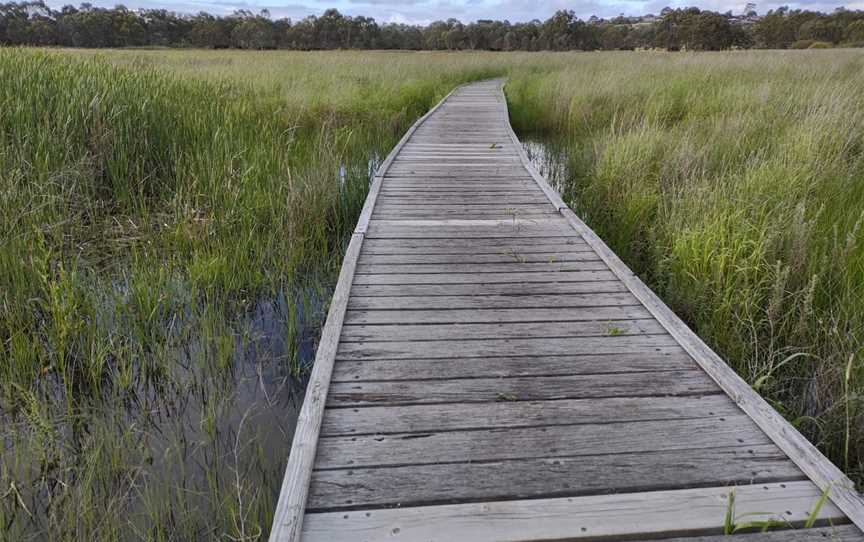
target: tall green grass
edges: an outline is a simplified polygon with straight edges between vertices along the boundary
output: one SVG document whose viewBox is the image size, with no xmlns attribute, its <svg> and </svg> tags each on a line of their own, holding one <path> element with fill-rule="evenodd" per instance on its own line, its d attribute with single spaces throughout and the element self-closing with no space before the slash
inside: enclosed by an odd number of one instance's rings
<svg viewBox="0 0 864 542">
<path fill-rule="evenodd" d="M 360 54 L 301 55 L 186 52 L 48 52 L 2 49 L 0 53 L 0 380 L 0 537 L 12 540 L 217 539 L 254 540 L 266 537 L 293 429 L 292 415 L 305 359 L 326 310 L 326 299 L 368 188 L 369 173 L 410 123 L 456 84 L 501 73 L 478 56 L 429 63 L 396 54 L 369 59 Z"/>
<path fill-rule="evenodd" d="M 547 71 L 515 72 L 506 90 L 518 131 L 549 136 L 562 148 L 571 173 L 564 185 L 565 199 L 699 334 L 837 464 L 860 482 L 864 475 L 864 176 L 864 58 L 854 51 L 812 52 L 741 52 L 710 54 L 616 54 L 572 55 L 566 65 L 550 60 Z"/>
<path fill-rule="evenodd" d="M 183 51 L 35 51 L 0 49 L 0 416 L 0 539 L 18 540 L 215 539 L 259 540 L 267 535 L 303 384 L 302 379 L 344 248 L 367 191 L 369 172 L 413 121 L 458 83 L 509 73 L 508 96 L 515 125 L 522 134 L 543 133 L 565 148 L 570 175 L 563 185 L 565 198 L 735 368 L 850 474 L 862 478 L 864 410 L 861 354 L 864 184 L 861 58 L 853 52 L 758 52 L 718 54 L 499 54 Z"/>
</svg>

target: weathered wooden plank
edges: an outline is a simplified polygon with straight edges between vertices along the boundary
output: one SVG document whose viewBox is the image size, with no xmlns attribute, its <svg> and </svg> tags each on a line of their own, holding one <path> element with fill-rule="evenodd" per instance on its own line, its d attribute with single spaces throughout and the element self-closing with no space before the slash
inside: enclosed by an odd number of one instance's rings
<svg viewBox="0 0 864 542">
<path fill-rule="evenodd" d="M 352 407 L 385 404 L 429 404 L 455 402 L 468 403 L 506 401 L 525 401 L 603 397 L 636 397 L 710 394 L 719 392 L 716 385 L 700 371 L 691 369 L 679 371 L 653 371 L 634 373 L 612 373 L 499 378 L 480 378 L 421 380 L 388 380 L 366 381 L 332 383 L 327 407 Z"/>
<path fill-rule="evenodd" d="M 416 264 L 384 263 L 363 263 L 358 265 L 357 274 L 451 274 L 456 273 L 475 274 L 498 273 L 517 273 L 579 271 L 592 271 L 609 269 L 602 260 L 591 260 L 559 261 L 553 257 L 544 262 L 526 262 L 516 261 L 512 257 L 510 262 L 492 263 L 459 263 L 453 262 L 440 265 L 429 263 L 421 265 Z"/>
<path fill-rule="evenodd" d="M 523 175 L 519 166 L 508 164 L 500 166 L 491 166 L 487 164 L 451 164 L 440 162 L 436 164 L 432 163 L 424 165 L 419 164 L 415 165 L 404 164 L 396 165 L 391 169 L 393 175 L 403 175 L 407 174 L 426 175 L 431 177 L 448 175 L 457 175 L 465 172 L 469 174 L 482 175 L 485 177 L 504 176 L 510 176 L 515 175 L 519 176 Z"/>
<path fill-rule="evenodd" d="M 729 504 L 729 486 L 622 494 L 507 501 L 309 514 L 304 531 L 304 539 L 334 542 L 378 541 L 421 542 L 522 542 L 528 540 L 626 540 L 638 536 L 658 538 L 685 534 L 721 533 Z M 790 482 L 740 486 L 735 489 L 735 516 L 742 521 L 777 519 L 798 526 L 809 519 L 821 494 L 820 490 L 810 481 Z M 830 502 L 813 515 L 818 521 L 842 521 L 842 513 Z"/>
<path fill-rule="evenodd" d="M 476 357 L 584 354 L 588 353 L 601 354 L 612 354 L 642 352 L 650 349 L 674 346 L 678 344 L 671 336 L 665 335 L 582 337 L 574 338 L 536 339 L 499 339 L 444 341 L 435 343 L 406 341 L 398 342 L 341 343 L 336 359 L 343 360 L 433 358 Z"/>
<path fill-rule="evenodd" d="M 556 237 L 547 239 L 542 238 L 527 240 L 516 237 L 508 238 L 462 239 L 367 239 L 363 242 L 365 251 L 371 253 L 393 253 L 393 251 L 409 251 L 407 253 L 418 252 L 431 254 L 444 253 L 511 253 L 529 253 L 533 251 L 547 252 L 551 250 L 556 252 L 579 251 L 589 251 L 593 252 L 587 244 L 579 238 L 560 238 Z"/>
<path fill-rule="evenodd" d="M 553 207 L 541 202 L 529 203 L 517 203 L 501 201 L 484 203 L 464 202 L 429 202 L 420 200 L 414 201 L 392 201 L 382 202 L 378 210 L 384 212 L 436 210 L 465 213 L 475 210 L 489 212 L 493 211 L 508 214 L 507 219 L 490 219 L 480 216 L 481 219 L 490 221 L 488 227 L 501 229 L 503 234 L 513 230 L 525 230 L 527 225 L 532 225 L 532 231 L 552 231 L 533 225 L 548 226 L 550 220 L 557 220 L 558 216 L 554 214 L 550 217 L 528 219 L 521 216 L 518 210 L 526 205 L 526 212 L 549 209 Z M 559 230 L 565 232 L 572 237 L 572 233 L 563 228 Z M 438 224 L 436 228 L 443 228 L 448 224 Z M 465 226 L 481 226 L 479 223 Z M 378 220 L 386 222 L 383 218 Z M 498 235 L 502 237 L 508 237 L 505 235 Z M 521 225 L 513 221 L 517 220 Z"/>
<path fill-rule="evenodd" d="M 734 539 L 730 539 L 728 535 L 715 535 L 667 539 L 662 542 L 731 542 L 771 542 L 864 542 L 864 533 L 853 525 L 835 525 L 831 526 L 808 528 L 801 528 L 795 529 L 782 526 L 776 526 L 773 531 L 753 533 L 741 532 L 735 533 Z M 656 538 L 652 541 L 644 539 L 633 542 L 656 542 Z"/>
<path fill-rule="evenodd" d="M 436 286 L 419 284 L 407 286 L 391 285 L 355 287 L 348 305 L 351 310 L 452 310 L 479 309 L 549 309 L 556 308 L 560 310 L 574 308 L 639 306 L 631 293 L 615 289 L 616 282 L 600 283 L 559 283 L 557 288 L 552 288 L 555 284 L 544 283 L 515 286 L 511 284 L 493 284 L 477 286 L 472 284 Z M 579 288 L 591 284 L 603 284 L 599 287 Z M 464 295 L 456 290 L 458 286 L 466 289 Z"/>
<path fill-rule="evenodd" d="M 389 224 L 384 227 L 372 225 L 367 235 L 368 238 L 389 239 L 449 239 L 456 238 L 469 239 L 480 238 L 484 239 L 499 238 L 518 238 L 522 239 L 558 237 L 564 239 L 570 237 L 571 233 L 560 230 L 526 227 L 517 228 L 489 227 L 460 228 L 436 227 L 429 226 L 420 227 L 401 226 Z"/>
<path fill-rule="evenodd" d="M 525 179 L 524 172 L 515 170 L 507 171 L 461 171 L 454 169 L 450 170 L 443 168 L 437 170 L 392 172 L 384 176 L 385 180 L 391 178 L 400 178 L 411 177 L 436 181 L 441 180 L 458 180 L 463 179 L 467 182 L 474 180 L 492 181 L 496 180 L 505 181 L 509 181 L 516 180 L 521 181 Z"/>
<path fill-rule="evenodd" d="M 561 253 L 552 251 L 543 252 L 525 253 L 502 251 L 490 254 L 428 254 L 424 253 L 406 254 L 376 254 L 366 251 L 362 251 L 358 265 L 374 264 L 379 265 L 413 265 L 419 268 L 423 268 L 422 264 L 432 264 L 436 265 L 449 264 L 489 264 L 512 263 L 542 263 L 602 261 L 592 252 L 565 252 Z"/>
<path fill-rule="evenodd" d="M 346 314 L 345 325 L 382 324 L 404 325 L 413 324 L 435 324 L 478 323 L 494 324 L 513 323 L 526 323 L 530 322 L 552 324 L 559 322 L 588 321 L 599 321 L 611 324 L 602 330 L 608 333 L 614 320 L 650 319 L 650 313 L 640 305 L 624 305 L 624 306 L 576 308 L 518 308 L 496 309 L 449 309 L 427 310 L 396 309 L 374 310 L 351 310 Z M 397 307 L 405 307 L 411 305 L 399 303 Z M 528 300 L 533 300 L 534 296 L 524 296 Z M 398 301 L 403 298 L 383 298 Z"/>
<path fill-rule="evenodd" d="M 435 212 L 427 209 L 405 209 L 382 211 L 375 216 L 385 220 L 447 219 L 474 219 L 478 218 L 499 220 L 513 218 L 513 214 L 504 209 L 486 209 L 478 211 L 468 211 L 456 209 L 449 209 L 442 211 Z M 518 218 L 531 220 L 538 219 L 543 219 L 555 214 L 555 212 L 551 207 L 547 210 L 532 212 L 522 212 L 518 213 Z"/>
<path fill-rule="evenodd" d="M 386 197 L 386 203 L 390 204 L 399 203 L 404 199 L 404 203 L 409 204 L 444 202 L 459 204 L 480 204 L 527 201 L 517 204 L 529 206 L 550 206 L 548 201 L 541 199 L 543 195 L 540 191 L 536 191 L 524 188 L 520 185 L 499 185 L 492 187 L 482 187 L 468 186 L 464 184 L 458 189 L 454 186 L 405 185 L 391 186 L 383 193 Z M 483 198 L 483 201 L 475 201 L 475 198 Z M 495 196 L 500 197 L 499 201 L 494 201 Z"/>
<path fill-rule="evenodd" d="M 534 194 L 536 185 L 529 184 L 526 179 L 519 177 L 508 177 L 468 178 L 461 176 L 443 176 L 429 177 L 417 175 L 412 182 L 400 177 L 386 177 L 381 185 L 393 191 L 408 190 L 417 190 L 428 191 L 437 189 L 445 192 L 461 190 L 468 193 L 490 190 L 489 194 L 494 195 L 495 191 L 529 193 Z"/>
<path fill-rule="evenodd" d="M 410 183 L 395 181 L 389 178 L 382 186 L 382 193 L 394 196 L 408 193 L 416 195 L 431 194 L 463 195 L 469 198 L 475 194 L 508 195 L 515 195 L 536 194 L 542 192 L 524 182 L 516 183 L 493 183 L 475 184 L 467 182 L 445 184 L 440 182 L 432 184 L 417 181 Z M 543 205 L 548 205 L 548 202 L 543 202 Z"/>
<path fill-rule="evenodd" d="M 382 507 L 431 505 L 460 502 L 478 502 L 502 499 L 521 499 L 664 490 L 676 487 L 739 485 L 796 481 L 804 478 L 800 470 L 773 444 L 743 447 L 724 447 L 653 453 L 629 453 L 548 459 L 506 460 L 483 463 L 466 463 L 366 469 L 366 468 L 314 471 L 310 490 L 309 507 L 312 511 L 323 511 Z"/>
<path fill-rule="evenodd" d="M 441 379 L 568 375 L 691 370 L 697 367 L 691 358 L 678 347 L 669 347 L 654 351 L 634 354 L 598 355 L 524 356 L 467 358 L 342 361 L 335 365 L 333 382 Z"/>
<path fill-rule="evenodd" d="M 567 457 L 652 452 L 732 446 L 752 446 L 771 443 L 746 415 L 741 414 L 722 418 L 681 419 L 672 424 L 667 421 L 632 422 L 616 424 L 589 424 L 462 431 L 321 437 L 315 470 L 343 468 L 440 464 L 517 459 Z"/>
<path fill-rule="evenodd" d="M 517 274 L 507 273 L 481 273 L 397 274 L 365 274 L 356 276 L 354 284 L 359 285 L 382 285 L 435 284 L 482 284 L 548 282 L 578 282 L 611 281 L 617 278 L 609 271 L 553 271 L 545 272 L 536 271 Z"/>
<path fill-rule="evenodd" d="M 515 338 L 549 338 L 648 335 L 666 334 L 666 330 L 652 318 L 647 319 L 567 321 L 555 322 L 509 322 L 475 323 L 413 324 L 360 324 L 343 327 L 340 341 L 344 343 L 356 342 L 407 341 L 434 341 L 469 340 Z"/>
<path fill-rule="evenodd" d="M 416 205 L 436 206 L 445 205 L 468 205 L 476 206 L 489 205 L 517 207 L 523 205 L 541 205 L 549 206 L 548 200 L 541 194 L 504 194 L 492 196 L 476 196 L 468 200 L 462 196 L 453 196 L 446 194 L 402 194 L 394 195 L 387 193 L 379 195 L 379 201 L 383 210 L 393 203 L 401 206 Z"/>
<path fill-rule="evenodd" d="M 691 418 L 740 415 L 740 409 L 724 394 L 694 396 L 599 398 L 514 402 L 506 401 L 472 404 L 455 403 L 428 405 L 378 406 L 328 409 L 325 413 L 321 433 L 325 436 L 354 436 L 362 434 L 374 434 L 466 430 L 467 429 L 567 425 L 581 423 L 601 424 L 643 421 L 676 420 L 684 418 Z M 336 364 L 337 375 L 341 364 Z M 466 417 L 467 408 L 472 413 Z"/>
<path fill-rule="evenodd" d="M 411 199 L 406 197 L 406 192 L 398 193 L 388 192 L 387 201 L 383 202 L 380 211 L 394 212 L 401 210 L 420 210 L 413 208 L 423 205 L 428 205 L 428 211 L 447 210 L 455 211 L 462 208 L 467 202 L 479 211 L 495 211 L 498 207 L 509 208 L 512 212 L 521 214 L 534 213 L 554 208 L 546 202 L 536 200 L 522 203 L 513 203 L 520 198 L 536 198 L 530 193 L 524 196 L 511 192 L 497 192 L 502 197 L 497 201 L 482 205 L 470 201 L 471 193 L 463 193 L 467 198 L 458 203 L 455 198 L 449 200 L 433 199 L 432 192 L 410 192 L 415 198 Z M 437 192 L 441 196 L 453 197 L 454 192 Z M 440 203 L 449 203 L 446 206 Z"/>
</svg>

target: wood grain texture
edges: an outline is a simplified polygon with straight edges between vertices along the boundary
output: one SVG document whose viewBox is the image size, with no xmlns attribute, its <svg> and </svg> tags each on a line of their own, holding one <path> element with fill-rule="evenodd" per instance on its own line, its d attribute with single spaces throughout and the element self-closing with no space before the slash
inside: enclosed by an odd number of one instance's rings
<svg viewBox="0 0 864 542">
<path fill-rule="evenodd" d="M 461 284 L 363 285 L 354 285 L 352 289 L 352 304 L 356 298 L 358 305 L 363 297 L 393 297 L 416 296 L 431 297 L 446 296 L 451 298 L 462 297 L 467 302 L 484 303 L 481 301 L 471 301 L 464 298 L 476 297 L 506 296 L 514 303 L 521 303 L 515 298 L 539 295 L 558 295 L 563 302 L 572 301 L 576 295 L 585 293 L 598 294 L 629 292 L 621 282 L 616 280 L 576 282 L 542 282 Z M 521 302 L 527 307 L 543 308 L 537 302 L 529 300 Z M 410 306 L 407 308 L 420 308 L 417 306 Z M 543 305 L 547 307 L 555 305 Z"/>
<path fill-rule="evenodd" d="M 665 334 L 665 330 L 652 318 L 642 319 L 598 320 L 598 319 L 562 321 L 552 323 L 544 321 L 534 322 L 459 323 L 453 322 L 440 324 L 430 323 L 416 323 L 358 324 L 342 327 L 341 343 L 380 341 L 433 341 L 474 340 L 499 338 L 548 338 L 650 335 Z"/>
<path fill-rule="evenodd" d="M 595 354 L 548 356 L 521 356 L 430 359 L 341 361 L 335 366 L 332 380 L 336 382 L 451 379 L 466 378 L 502 378 L 506 377 L 605 374 L 636 372 L 695 370 L 699 366 L 678 346 L 647 352 L 609 355 Z"/>
<path fill-rule="evenodd" d="M 664 539 L 663 542 L 731 542 L 770 542 L 864 542 L 864 533 L 853 525 L 837 525 L 812 528 L 785 529 L 761 533 L 736 533 L 733 540 L 725 535 L 703 536 L 680 538 Z M 633 542 L 656 542 L 656 539 L 652 541 L 641 539 Z"/>
<path fill-rule="evenodd" d="M 800 471 L 773 443 L 742 447 L 691 449 L 652 453 L 643 452 L 588 456 L 427 465 L 383 468 L 362 468 L 314 471 L 310 490 L 309 509 L 318 510 L 429 505 L 456 502 L 477 502 L 501 499 L 519 499 L 664 490 L 673 487 L 717 486 L 794 481 L 804 479 Z M 343 491 L 346 486 L 354 489 L 349 492 Z"/>
<path fill-rule="evenodd" d="M 344 325 L 383 324 L 399 325 L 484 323 L 489 324 L 520 323 L 535 323 L 554 324 L 543 327 L 545 333 L 554 333 L 555 323 L 581 321 L 598 321 L 608 323 L 601 331 L 607 333 L 614 328 L 613 320 L 626 320 L 649 319 L 651 314 L 640 305 L 625 305 L 546 308 L 523 307 L 517 308 L 468 308 L 442 308 L 441 305 L 459 305 L 464 298 L 446 299 L 442 302 L 441 298 L 423 298 L 415 304 L 411 304 L 415 298 L 395 298 L 373 298 L 390 304 L 387 308 L 375 310 L 348 310 Z M 415 307 L 419 305 L 428 305 L 423 309 L 413 308 L 405 310 L 401 307 Z M 507 299 L 493 298 L 494 302 L 512 301 Z M 437 309 L 427 307 L 438 300 Z M 489 303 L 489 297 L 476 296 Z M 475 296 L 469 300 L 478 301 Z M 555 307 L 554 303 L 546 307 Z"/>
<path fill-rule="evenodd" d="M 482 502 L 477 503 L 309 514 L 304 530 L 304 540 L 326 540 L 330 542 L 521 542 L 527 540 L 627 540 L 639 535 L 655 539 L 664 536 L 717 534 L 721 532 L 729 503 L 729 486 L 610 495 Z M 808 519 L 822 492 L 810 481 L 800 481 L 735 487 L 735 514 L 745 520 L 754 518 L 771 519 L 798 526 Z M 818 511 L 817 520 L 843 522 L 843 513 L 829 502 Z"/>
<path fill-rule="evenodd" d="M 424 273 L 404 274 L 393 273 L 389 274 L 375 274 L 357 275 L 354 280 L 356 285 L 387 285 L 430 284 L 493 284 L 500 283 L 517 284 L 529 282 L 585 282 L 610 281 L 615 279 L 614 274 L 609 271 L 534 271 L 515 274 L 511 273 L 446 273 L 428 274 Z"/>
<path fill-rule="evenodd" d="M 503 401 L 468 405 L 461 403 L 452 403 L 433 405 L 382 406 L 327 409 L 320 434 L 327 436 L 353 436 L 361 434 L 374 434 L 443 431 L 466 429 L 544 426 L 592 423 L 596 424 L 644 421 L 673 420 L 702 417 L 724 417 L 740 414 L 739 409 L 723 394 L 697 396 L 601 398 L 519 402 Z M 472 416 L 465 416 L 466 409 L 470 409 Z"/>
<path fill-rule="evenodd" d="M 543 339 L 528 339 L 519 338 L 509 339 L 457 340 L 436 343 L 409 341 L 395 341 L 355 343 L 341 343 L 337 355 L 337 360 L 394 359 L 430 358 L 463 358 L 511 356 L 527 356 L 636 353 L 679 345 L 670 335 L 625 336 L 616 336 Z"/>
<path fill-rule="evenodd" d="M 456 402 L 467 403 L 497 401 L 521 401 L 599 397 L 622 397 L 696 395 L 715 393 L 717 389 L 713 382 L 701 371 L 695 370 L 589 374 L 494 378 L 475 378 L 420 380 L 385 380 L 387 373 L 383 373 L 374 381 L 332 382 L 328 402 L 329 407 L 362 406 L 376 404 L 427 404 Z"/>
<path fill-rule="evenodd" d="M 337 437 L 321 437 L 315 469 L 323 469 L 475 462 L 515 459 L 574 457 L 626 453 L 649 452 L 722 447 L 732 445 L 752 446 L 771 443 L 763 433 L 753 430 L 753 422 L 743 414 L 733 416 L 689 419 L 682 419 L 672 423 L 665 421 L 631 422 L 615 424 L 583 424 L 520 428 L 484 429 L 473 431 L 449 431 Z"/>
</svg>

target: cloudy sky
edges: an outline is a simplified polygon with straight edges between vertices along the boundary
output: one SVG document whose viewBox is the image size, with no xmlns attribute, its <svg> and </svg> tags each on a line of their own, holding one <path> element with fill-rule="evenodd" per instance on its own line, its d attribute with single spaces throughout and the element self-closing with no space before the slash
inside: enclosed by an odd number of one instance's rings
<svg viewBox="0 0 864 542">
<path fill-rule="evenodd" d="M 583 19 L 595 15 L 608 18 L 619 14 L 634 15 L 659 12 L 664 6 L 676 7 L 693 5 L 722 12 L 731 10 L 735 13 L 743 11 L 746 1 L 731 0 L 517 0 L 90 0 L 91 4 L 109 7 L 120 2 L 130 8 L 161 8 L 190 13 L 202 11 L 220 15 L 229 14 L 238 9 L 258 10 L 267 8 L 273 17 L 287 17 L 298 19 L 312 14 L 318 15 L 331 6 L 344 14 L 370 16 L 381 22 L 400 22 L 426 24 L 434 20 L 454 17 L 465 22 L 481 19 L 506 19 L 512 22 L 536 19 L 544 20 L 560 9 L 570 9 Z M 781 5 L 824 11 L 833 11 L 837 6 L 844 5 L 851 9 L 864 9 L 864 0 L 855 0 L 845 3 L 827 0 L 800 0 L 796 2 L 773 1 L 765 3 L 757 1 L 757 11 L 761 13 Z M 49 0 L 47 4 L 57 7 L 80 0 Z"/>
</svg>

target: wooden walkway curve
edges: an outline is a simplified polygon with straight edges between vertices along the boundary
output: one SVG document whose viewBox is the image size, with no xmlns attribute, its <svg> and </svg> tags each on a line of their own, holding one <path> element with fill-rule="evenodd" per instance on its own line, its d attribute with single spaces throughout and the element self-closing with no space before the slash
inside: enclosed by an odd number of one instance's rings
<svg viewBox="0 0 864 542">
<path fill-rule="evenodd" d="M 324 330 L 296 433 L 271 536 L 273 541 L 378 541 L 674 540 L 719 541 L 730 509 L 735 523 L 771 521 L 771 533 L 739 535 L 742 542 L 863 541 L 864 503 L 849 480 L 757 395 L 706 346 L 573 214 L 530 164 L 510 126 L 501 80 L 459 87 L 412 127 L 379 170 L 348 250 Z"/>
</svg>

